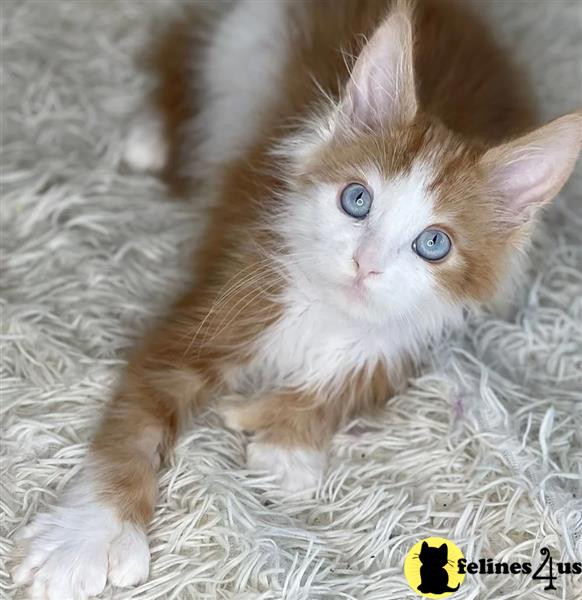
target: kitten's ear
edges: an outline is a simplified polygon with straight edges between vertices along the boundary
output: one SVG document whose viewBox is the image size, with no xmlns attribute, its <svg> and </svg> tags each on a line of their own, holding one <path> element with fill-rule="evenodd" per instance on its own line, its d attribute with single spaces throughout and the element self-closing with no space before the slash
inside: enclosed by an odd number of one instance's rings
<svg viewBox="0 0 582 600">
<path fill-rule="evenodd" d="M 421 552 L 425 552 L 429 547 L 426 541 L 423 541 L 421 548 Z"/>
<path fill-rule="evenodd" d="M 519 226 L 527 222 L 539 208 L 554 199 L 572 173 L 582 145 L 582 111 L 564 116 L 524 136 L 488 151 L 481 160 L 486 175 L 488 188 L 493 196 L 500 201 L 499 211 L 502 223 L 510 227 Z"/>
<path fill-rule="evenodd" d="M 445 555 L 445 557 L 448 553 L 448 548 L 446 543 L 443 543 L 439 548 L 440 553 Z"/>
<path fill-rule="evenodd" d="M 417 109 L 413 61 L 413 38 L 411 18 L 411 11 L 406 1 L 400 0 L 386 19 L 363 48 L 355 64 L 340 108 L 341 114 L 354 124 L 363 124 L 369 127 L 376 127 L 386 123 L 406 123 L 414 119 Z"/>
</svg>

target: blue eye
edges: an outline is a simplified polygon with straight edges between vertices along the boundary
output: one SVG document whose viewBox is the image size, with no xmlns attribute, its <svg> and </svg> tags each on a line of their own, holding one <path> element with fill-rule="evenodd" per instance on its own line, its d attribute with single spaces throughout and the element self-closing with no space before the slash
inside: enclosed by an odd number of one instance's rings
<svg viewBox="0 0 582 600">
<path fill-rule="evenodd" d="M 414 240 L 412 248 L 423 259 L 434 262 L 441 260 L 449 254 L 451 247 L 451 241 L 448 235 L 437 229 L 426 229 Z"/>
<path fill-rule="evenodd" d="M 341 193 L 340 200 L 341 206 L 345 213 L 354 218 L 359 219 L 364 219 L 370 211 L 372 203 L 372 198 L 371 194 L 366 187 L 358 183 L 351 183 L 345 187 Z"/>
</svg>

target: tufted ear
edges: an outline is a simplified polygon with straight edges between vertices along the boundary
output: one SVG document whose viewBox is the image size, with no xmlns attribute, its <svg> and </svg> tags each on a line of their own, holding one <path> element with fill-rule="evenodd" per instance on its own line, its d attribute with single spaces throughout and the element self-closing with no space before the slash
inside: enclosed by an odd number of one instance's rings
<svg viewBox="0 0 582 600">
<path fill-rule="evenodd" d="M 413 36 L 410 9 L 407 2 L 400 1 L 376 31 L 361 52 L 352 71 L 350 80 L 346 87 L 344 99 L 341 105 L 341 113 L 352 123 L 375 127 L 388 123 L 406 123 L 414 118 L 417 108 L 413 62 Z"/>
<path fill-rule="evenodd" d="M 510 227 L 526 223 L 540 207 L 554 199 L 572 173 L 582 145 L 582 111 L 563 116 L 528 134 L 488 151 L 480 161 L 484 169 L 488 187 L 493 197 L 500 199 L 501 205 L 499 211 L 503 222 Z"/>
</svg>

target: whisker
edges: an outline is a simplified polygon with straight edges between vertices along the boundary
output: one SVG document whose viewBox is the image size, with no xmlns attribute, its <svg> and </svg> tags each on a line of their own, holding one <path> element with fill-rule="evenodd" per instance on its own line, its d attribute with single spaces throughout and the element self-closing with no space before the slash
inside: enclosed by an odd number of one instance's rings
<svg viewBox="0 0 582 600">
<path fill-rule="evenodd" d="M 275 282 L 265 288 L 261 288 L 253 290 L 247 294 L 234 305 L 223 319 L 219 325 L 220 329 L 215 334 L 209 341 L 209 342 L 219 337 L 222 332 L 226 330 L 231 323 L 236 320 L 239 314 L 243 311 L 258 298 L 279 284 Z M 226 321 L 231 312 L 242 302 L 250 296 L 251 297 L 234 315 L 230 320 Z M 200 346 L 199 353 L 201 350 Z"/>
<path fill-rule="evenodd" d="M 229 290 L 226 295 L 214 302 L 199 325 L 186 350 L 186 353 L 190 351 L 192 345 L 196 342 L 199 335 L 212 316 L 218 313 L 219 309 L 223 306 L 238 292 L 246 287 L 253 286 L 265 279 L 270 279 L 273 275 L 277 276 L 277 273 L 264 272 L 262 273 L 252 273 L 246 277 L 244 281 L 238 283 Z"/>
<path fill-rule="evenodd" d="M 235 318 L 261 294 L 267 291 L 282 280 L 288 280 L 292 275 L 288 269 L 301 265 L 308 261 L 311 267 L 318 266 L 324 262 L 320 257 L 314 256 L 313 251 L 295 251 L 291 252 L 285 248 L 281 249 L 280 253 L 270 253 L 259 246 L 255 249 L 264 255 L 263 259 L 256 261 L 240 270 L 223 285 L 218 293 L 216 298 L 198 325 L 191 328 L 185 335 L 192 335 L 183 355 L 188 354 L 201 335 L 205 331 L 203 340 L 199 345 L 199 350 L 210 341 L 215 340 L 233 320 L 230 316 L 240 305 L 256 291 L 258 292 L 254 298 L 235 313 Z M 210 338 L 210 322 L 231 299 L 246 288 L 253 288 L 236 301 L 228 310 L 218 326 L 215 334 Z M 260 287 L 265 281 L 273 278 L 277 280 L 265 288 Z M 196 327 L 196 331 L 192 334 L 194 327 Z"/>
<path fill-rule="evenodd" d="M 255 271 L 247 274 L 242 280 L 234 284 L 226 290 L 226 292 L 215 300 L 200 323 L 185 352 L 186 355 L 195 342 L 200 332 L 212 314 L 218 311 L 219 308 L 223 305 L 238 291 L 246 285 L 251 285 L 272 274 L 267 272 L 259 273 L 255 267 Z M 235 277 L 239 275 L 238 273 Z"/>
</svg>

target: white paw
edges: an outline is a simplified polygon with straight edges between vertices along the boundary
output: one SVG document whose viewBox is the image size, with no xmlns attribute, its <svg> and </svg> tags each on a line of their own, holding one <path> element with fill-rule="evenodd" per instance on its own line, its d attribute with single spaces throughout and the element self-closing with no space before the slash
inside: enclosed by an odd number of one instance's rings
<svg viewBox="0 0 582 600">
<path fill-rule="evenodd" d="M 164 124 L 159 114 L 150 109 L 143 109 L 134 120 L 130 126 L 126 139 L 122 157 L 124 162 L 131 168 L 139 172 L 148 171 L 159 172 L 165 167 L 168 157 L 168 147 L 164 130 Z"/>
<path fill-rule="evenodd" d="M 46 514 L 39 515 L 19 536 L 23 543 L 27 544 L 27 556 L 13 574 L 16 585 L 30 585 L 30 597 L 34 600 L 85 600 L 102 592 L 109 576 L 111 583 L 120 586 L 134 585 L 146 579 L 149 572 L 149 549 L 145 533 L 133 524 L 120 522 L 112 509 L 94 502 L 87 502 L 82 504 L 61 506 Z"/>
<path fill-rule="evenodd" d="M 129 523 L 124 523 L 121 535 L 112 541 L 109 554 L 109 580 L 114 586 L 123 587 L 128 587 L 136 585 L 145 581 L 149 576 L 150 555 L 147 537 L 143 530 Z"/>
<path fill-rule="evenodd" d="M 274 476 L 275 480 L 284 491 L 293 493 L 305 498 L 313 496 L 325 465 L 325 455 L 320 451 L 303 448 L 290 448 L 259 442 L 250 442 L 247 447 L 247 464 L 250 469 L 261 471 L 265 471 Z"/>
</svg>

